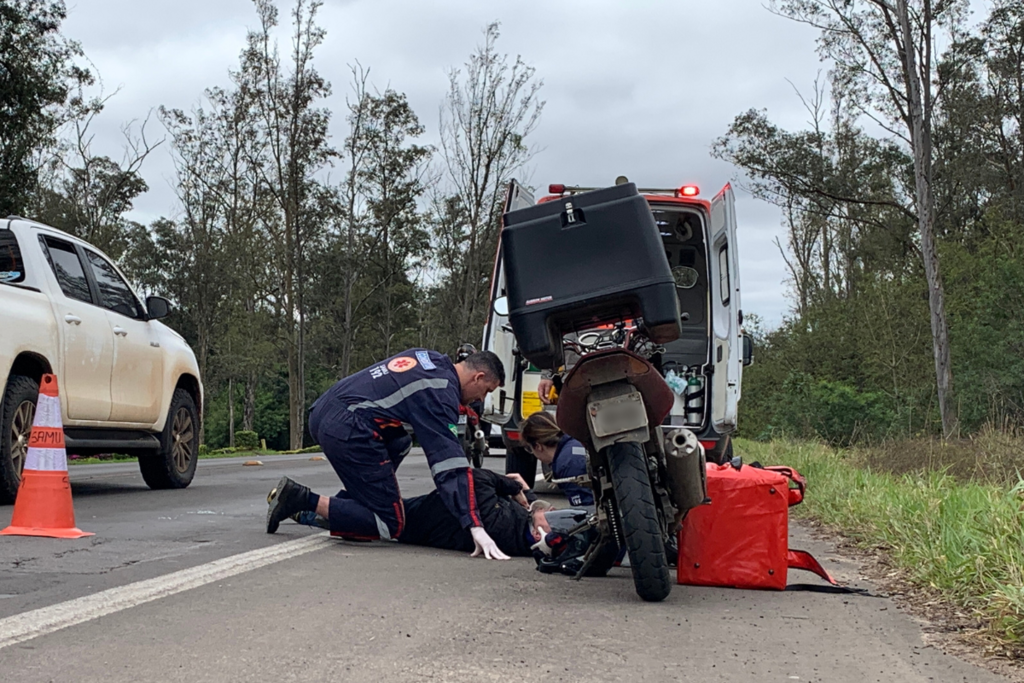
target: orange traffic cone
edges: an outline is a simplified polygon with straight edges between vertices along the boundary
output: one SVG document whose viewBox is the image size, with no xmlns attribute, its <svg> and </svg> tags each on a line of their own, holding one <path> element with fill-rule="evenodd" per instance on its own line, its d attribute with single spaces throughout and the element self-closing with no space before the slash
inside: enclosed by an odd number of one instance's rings
<svg viewBox="0 0 1024 683">
<path fill-rule="evenodd" d="M 16 500 L 11 525 L 0 531 L 0 535 L 18 535 L 60 538 L 77 538 L 94 535 L 76 528 L 68 472 L 57 380 L 51 373 L 42 376 L 35 415 L 29 441 L 26 462 Z"/>
</svg>

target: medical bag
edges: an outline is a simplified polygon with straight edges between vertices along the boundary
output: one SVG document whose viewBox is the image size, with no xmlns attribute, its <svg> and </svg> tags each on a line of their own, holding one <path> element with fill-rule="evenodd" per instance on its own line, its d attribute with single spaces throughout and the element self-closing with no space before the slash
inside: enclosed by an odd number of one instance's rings
<svg viewBox="0 0 1024 683">
<path fill-rule="evenodd" d="M 677 574 L 678 584 L 784 590 L 787 584 L 787 569 L 796 568 L 812 571 L 834 585 L 835 581 L 808 552 L 788 549 L 788 508 L 802 501 L 806 487 L 805 479 L 791 468 L 707 464 L 707 495 L 710 501 L 689 511 L 679 533 Z"/>
</svg>

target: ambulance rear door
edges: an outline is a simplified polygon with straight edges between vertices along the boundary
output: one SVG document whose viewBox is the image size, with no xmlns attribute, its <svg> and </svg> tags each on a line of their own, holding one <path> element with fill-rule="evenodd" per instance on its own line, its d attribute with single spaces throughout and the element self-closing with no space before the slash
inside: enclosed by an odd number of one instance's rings
<svg viewBox="0 0 1024 683">
<path fill-rule="evenodd" d="M 518 356 L 515 339 L 508 320 L 507 298 L 500 237 L 499 237 L 492 277 L 487 320 L 485 326 L 482 348 L 496 353 L 505 367 L 506 378 L 505 387 L 500 387 L 485 398 L 483 419 L 491 423 L 504 424 L 510 420 L 514 411 L 520 374 L 518 370 Z M 531 206 L 535 203 L 531 192 L 513 180 L 509 184 L 503 213 Z M 506 302 L 504 308 L 500 305 L 502 301 Z"/>
<path fill-rule="evenodd" d="M 711 414 L 713 427 L 721 434 L 731 433 L 736 427 L 742 367 L 742 351 L 740 293 L 737 248 L 737 233 L 734 192 L 728 183 L 711 201 L 709 253 L 710 257 L 712 300 L 712 349 Z"/>
</svg>

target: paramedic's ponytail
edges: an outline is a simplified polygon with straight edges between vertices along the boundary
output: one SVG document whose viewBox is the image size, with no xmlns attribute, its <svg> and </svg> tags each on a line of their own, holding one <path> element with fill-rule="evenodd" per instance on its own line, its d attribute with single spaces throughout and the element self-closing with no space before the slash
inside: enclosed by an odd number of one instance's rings
<svg viewBox="0 0 1024 683">
<path fill-rule="evenodd" d="M 530 415 L 523 424 L 521 430 L 522 439 L 528 445 L 557 446 L 562 434 L 555 420 L 549 413 L 542 411 Z"/>
</svg>

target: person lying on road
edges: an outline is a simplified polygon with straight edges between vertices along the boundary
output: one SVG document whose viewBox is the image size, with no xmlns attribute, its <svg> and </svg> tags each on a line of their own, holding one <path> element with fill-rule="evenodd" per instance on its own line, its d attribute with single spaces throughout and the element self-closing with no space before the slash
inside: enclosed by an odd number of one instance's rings
<svg viewBox="0 0 1024 683">
<path fill-rule="evenodd" d="M 546 514 L 554 514 L 551 504 L 536 499 L 519 474 L 504 476 L 485 469 L 474 469 L 474 494 L 484 530 L 493 538 L 500 550 L 510 556 L 533 556 L 531 548 L 552 530 Z M 471 533 L 460 525 L 444 503 L 439 492 L 435 490 L 429 494 L 404 499 L 406 522 L 402 533 L 396 540 L 400 543 L 467 552 L 473 551 L 475 546 Z M 299 523 L 328 528 L 328 521 L 311 512 L 302 512 L 291 517 Z"/>
<path fill-rule="evenodd" d="M 329 520 L 330 530 L 340 535 L 368 539 L 401 537 L 405 526 L 405 512 L 395 472 L 412 446 L 402 423 L 410 423 L 425 452 L 442 503 L 474 540 L 473 556 L 482 555 L 489 559 L 508 559 L 484 529 L 473 494 L 474 475 L 457 436 L 459 405 L 479 400 L 504 383 L 505 370 L 498 356 L 488 351 L 474 353 L 455 365 L 446 355 L 424 349 L 410 349 L 340 380 L 314 403 L 310 411 L 309 428 L 345 487 L 336 497 L 321 496 L 284 476 L 270 495 L 266 531 L 274 534 L 282 520 L 297 512 L 312 511 Z"/>
<path fill-rule="evenodd" d="M 586 449 L 580 442 L 560 430 L 554 418 L 548 412 L 539 412 L 530 415 L 521 427 L 521 436 L 527 451 L 531 453 L 541 462 L 550 466 L 554 479 L 566 479 L 587 475 Z M 593 509 L 594 503 L 593 491 L 587 486 L 576 483 L 565 483 L 557 485 L 568 497 L 570 506 Z"/>
</svg>

